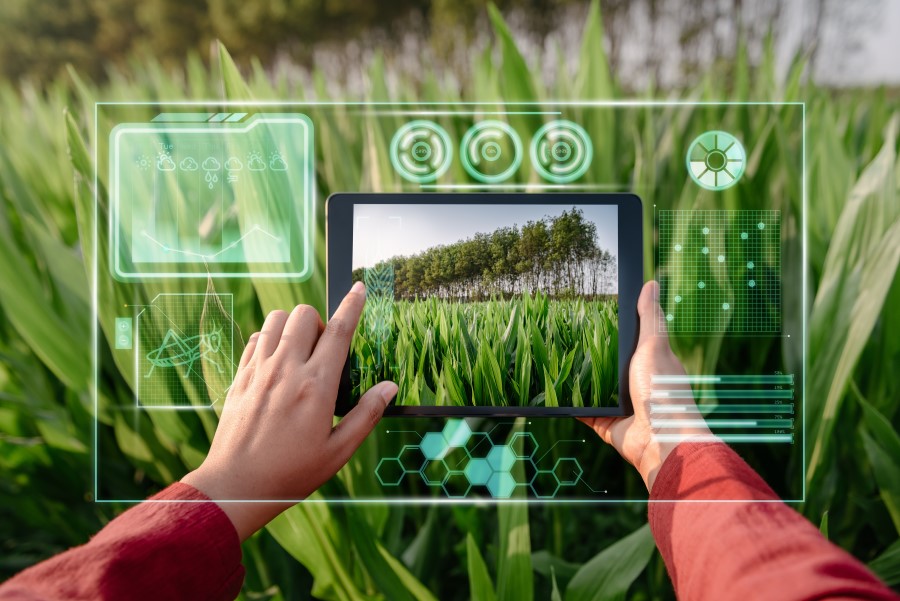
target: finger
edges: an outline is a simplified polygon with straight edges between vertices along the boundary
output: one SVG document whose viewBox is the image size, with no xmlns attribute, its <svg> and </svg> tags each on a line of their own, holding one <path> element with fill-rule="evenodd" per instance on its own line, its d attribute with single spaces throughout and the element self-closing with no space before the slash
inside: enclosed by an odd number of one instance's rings
<svg viewBox="0 0 900 601">
<path fill-rule="evenodd" d="M 241 357 L 239 364 L 239 368 L 243 368 L 247 366 L 252 359 L 259 337 L 259 332 L 254 332 L 249 338 Z"/>
<path fill-rule="evenodd" d="M 596 417 L 594 418 L 577 418 L 589 427 L 606 443 L 611 445 L 612 443 L 610 428 L 615 418 L 603 417 Z"/>
<path fill-rule="evenodd" d="M 262 358 L 270 357 L 275 351 L 279 344 L 281 337 L 288 315 L 285 311 L 277 310 L 269 313 L 265 321 L 260 334 L 255 351 L 255 356 Z"/>
<path fill-rule="evenodd" d="M 293 361 L 300 363 L 306 362 L 311 355 L 318 339 L 324 329 L 324 324 L 317 310 L 308 305 L 297 305 L 292 311 L 285 324 L 278 349 L 279 354 L 283 352 Z"/>
<path fill-rule="evenodd" d="M 667 338 L 665 322 L 661 308 L 659 304 L 659 284 L 655 281 L 651 280 L 644 285 L 640 294 L 637 307 L 640 319 L 640 337 L 638 343 L 646 342 L 656 337 Z"/>
<path fill-rule="evenodd" d="M 384 410 L 396 395 L 398 388 L 396 384 L 388 380 L 375 385 L 366 392 L 360 399 L 357 405 L 345 416 L 333 430 L 329 442 L 332 448 L 331 454 L 337 463 L 336 471 L 345 464 L 382 418 Z"/>
<path fill-rule="evenodd" d="M 344 365 L 347 359 L 350 343 L 360 318 L 365 301 L 365 286 L 360 282 L 356 282 L 338 308 L 325 326 L 325 330 L 319 339 L 309 363 L 316 363 L 328 384 L 337 386 Z"/>
</svg>

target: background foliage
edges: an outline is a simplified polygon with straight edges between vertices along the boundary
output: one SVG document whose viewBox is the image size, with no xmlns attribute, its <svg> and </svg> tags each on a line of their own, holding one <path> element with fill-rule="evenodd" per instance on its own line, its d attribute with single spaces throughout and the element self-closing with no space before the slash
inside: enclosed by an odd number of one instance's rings
<svg viewBox="0 0 900 601">
<path fill-rule="evenodd" d="M 92 83 L 73 69 L 39 89 L 27 85 L 0 84 L 0 377 L 0 568 L 4 576 L 87 538 L 124 507 L 91 503 L 89 316 L 88 266 L 94 250 L 88 228 L 92 194 L 93 103 L 97 100 L 174 100 L 182 98 L 329 98 L 326 72 L 314 71 L 306 89 L 283 68 L 266 71 L 257 61 L 242 74 L 223 50 L 207 64 L 195 56 L 173 71 L 156 60 L 145 60 L 128 72 L 112 70 L 103 84 Z M 834 94 L 804 80 L 805 59 L 799 57 L 784 80 L 778 79 L 771 47 L 751 67 L 747 48 L 739 48 L 732 65 L 710 70 L 680 95 L 695 100 L 797 100 L 807 102 L 806 162 L 809 203 L 809 342 L 807 503 L 797 509 L 894 586 L 900 585 L 900 440 L 897 433 L 900 365 L 900 211 L 897 132 L 900 110 L 895 96 L 881 89 Z M 585 510 L 548 506 L 346 506 L 300 505 L 245 543 L 246 599 L 528 599 L 672 598 L 672 591 L 648 531 L 644 506 L 615 506 Z M 599 13 L 595 7 L 585 25 L 580 54 L 560 65 L 576 76 L 545 81 L 526 62 L 497 11 L 490 11 L 496 45 L 470 57 L 470 75 L 463 85 L 432 71 L 416 82 L 395 78 L 388 88 L 384 61 L 377 56 L 370 62 L 366 99 L 477 100 L 622 97 L 623 93 L 607 62 Z M 154 423 L 155 441 L 136 440 L 128 425 L 101 414 L 100 441 L 112 455 L 104 486 L 111 495 L 135 499 L 158 489 L 201 460 L 204 439 L 174 447 L 168 425 Z M 319 162 L 320 194 L 358 186 L 361 178 L 387 177 L 388 165 L 374 165 L 364 173 L 349 172 L 339 161 Z M 753 166 L 768 182 L 799 176 L 774 160 Z M 672 124 L 669 130 L 645 133 L 683 148 L 681 132 Z M 103 380 L 102 395 L 130 396 L 123 381 Z M 327 148 L 341 148 L 340 137 L 321 140 Z M 741 128 L 765 128 L 766 123 L 743 123 Z"/>
</svg>

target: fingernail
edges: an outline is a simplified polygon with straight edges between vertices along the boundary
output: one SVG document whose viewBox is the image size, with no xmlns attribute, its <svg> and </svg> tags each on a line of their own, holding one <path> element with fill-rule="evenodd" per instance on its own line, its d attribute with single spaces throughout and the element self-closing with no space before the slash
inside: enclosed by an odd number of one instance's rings
<svg viewBox="0 0 900 601">
<path fill-rule="evenodd" d="M 386 382 L 382 387 L 381 392 L 381 396 L 386 406 L 393 400 L 396 395 L 398 391 L 398 387 L 395 383 L 391 382 Z"/>
<path fill-rule="evenodd" d="M 365 294 L 365 285 L 360 281 L 356 281 L 353 285 L 350 292 L 354 293 Z"/>
</svg>

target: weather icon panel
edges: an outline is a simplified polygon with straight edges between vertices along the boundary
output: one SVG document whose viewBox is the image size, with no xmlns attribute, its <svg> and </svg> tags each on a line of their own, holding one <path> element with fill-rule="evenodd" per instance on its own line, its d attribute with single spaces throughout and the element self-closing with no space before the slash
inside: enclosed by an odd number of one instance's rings
<svg viewBox="0 0 900 601">
<path fill-rule="evenodd" d="M 694 139 L 688 150 L 687 157 L 687 169 L 693 181 L 703 188 L 715 191 L 726 189 L 736 184 L 743 174 L 746 166 L 746 155 L 744 147 L 737 138 L 727 132 L 719 131 L 708 131 Z"/>
<path fill-rule="evenodd" d="M 174 277 L 262 277 L 300 281 L 312 276 L 315 215 L 313 164 L 313 127 L 307 116 L 299 114 L 258 114 L 240 122 L 159 122 L 119 125 L 110 133 L 111 269 L 115 278 L 126 281 Z"/>
</svg>

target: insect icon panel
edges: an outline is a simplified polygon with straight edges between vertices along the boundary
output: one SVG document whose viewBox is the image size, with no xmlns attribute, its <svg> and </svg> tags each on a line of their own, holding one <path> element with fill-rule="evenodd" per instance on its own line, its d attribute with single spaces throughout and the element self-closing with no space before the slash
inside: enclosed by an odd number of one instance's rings
<svg viewBox="0 0 900 601">
<path fill-rule="evenodd" d="M 149 123 L 124 123 L 110 132 L 110 200 L 111 240 L 110 267 L 114 277 L 122 281 L 143 281 L 149 279 L 222 277 L 230 278 L 257 277 L 290 281 L 304 281 L 312 275 L 315 222 L 313 162 L 313 126 L 304 114 L 244 113 L 160 113 Z"/>
<path fill-rule="evenodd" d="M 232 382 L 235 370 L 233 351 L 234 333 L 232 296 L 228 294 L 205 293 L 201 294 L 159 294 L 148 305 L 136 308 L 136 343 L 134 351 L 134 378 L 137 406 L 163 408 L 213 405 L 224 400 L 228 388 Z"/>
</svg>

